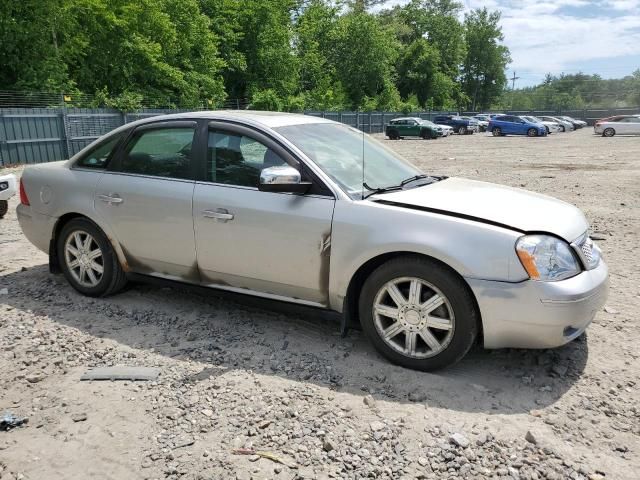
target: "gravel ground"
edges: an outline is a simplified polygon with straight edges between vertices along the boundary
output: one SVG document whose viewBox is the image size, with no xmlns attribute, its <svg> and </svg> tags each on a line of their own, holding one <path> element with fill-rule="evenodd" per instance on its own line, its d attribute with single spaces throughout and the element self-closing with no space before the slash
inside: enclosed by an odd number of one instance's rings
<svg viewBox="0 0 640 480">
<path fill-rule="evenodd" d="M 431 375 L 392 366 L 377 355 L 359 331 L 352 331 L 346 339 L 339 338 L 336 315 L 241 297 L 139 285 L 108 299 L 89 299 L 76 294 L 61 277 L 48 274 L 45 255 L 31 246 L 21 233 L 15 217 L 16 198 L 12 199 L 10 213 L 0 224 L 0 409 L 29 419 L 26 425 L 0 433 L 0 479 L 136 478 L 180 479 L 406 478 L 637 479 L 640 471 L 639 343 L 640 263 L 635 252 L 640 236 L 640 140 L 636 137 L 600 138 L 586 130 L 537 139 L 476 135 L 427 141 L 407 140 L 386 143 L 429 172 L 491 181 L 550 194 L 579 206 L 587 213 L 611 270 L 610 301 L 584 336 L 564 347 L 546 351 L 520 350 L 483 351 L 479 347 L 457 366 Z M 154 366 L 162 371 L 156 382 L 80 382 L 80 376 L 90 367 L 111 365 Z"/>
</svg>

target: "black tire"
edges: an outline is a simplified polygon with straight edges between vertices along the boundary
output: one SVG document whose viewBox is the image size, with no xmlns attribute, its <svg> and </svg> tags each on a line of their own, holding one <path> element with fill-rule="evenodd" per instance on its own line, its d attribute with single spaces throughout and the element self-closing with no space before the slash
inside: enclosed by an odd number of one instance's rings
<svg viewBox="0 0 640 480">
<path fill-rule="evenodd" d="M 566 127 L 564 125 L 560 125 L 560 126 L 562 133 L 565 133 L 566 131 Z"/>
<path fill-rule="evenodd" d="M 468 131 L 466 127 L 464 126 L 460 126 L 459 128 L 458 126 L 457 133 L 460 135 L 466 135 Z"/>
<path fill-rule="evenodd" d="M 550 130 L 548 126 L 545 126 L 546 134 L 549 135 L 551 134 Z"/>
<path fill-rule="evenodd" d="M 63 274 L 72 287 L 84 295 L 95 297 L 101 297 L 113 294 L 122 289 L 127 283 L 126 275 L 121 266 L 109 240 L 99 227 L 87 218 L 74 218 L 63 226 L 56 241 L 57 254 Z M 65 245 L 68 238 L 76 232 L 89 233 L 101 251 L 103 272 L 99 281 L 95 286 L 89 287 L 78 282 L 70 270 L 65 253 Z"/>
<path fill-rule="evenodd" d="M 502 132 L 500 127 L 494 127 L 492 130 L 492 135 L 495 137 L 502 136 Z"/>
<path fill-rule="evenodd" d="M 615 129 L 614 129 L 610 127 L 604 130 L 602 136 L 607 137 L 612 137 L 616 135 Z"/>
<path fill-rule="evenodd" d="M 389 130 L 388 136 L 390 140 L 396 140 L 400 139 L 399 132 L 395 130 L 391 130 L 390 132 Z"/>
<path fill-rule="evenodd" d="M 6 200 L 0 200 L 0 219 L 4 217 L 8 211 L 8 201 Z"/>
<path fill-rule="evenodd" d="M 534 137 L 538 136 L 538 132 L 535 128 L 531 128 L 527 130 L 527 136 L 530 137 Z"/>
<path fill-rule="evenodd" d="M 474 299 L 468 287 L 460 277 L 438 262 L 419 256 L 408 256 L 390 260 L 379 267 L 368 277 L 363 286 L 359 300 L 359 311 L 362 328 L 380 354 L 392 362 L 407 368 L 424 371 L 430 371 L 453 365 L 463 358 L 475 342 L 478 332 L 479 316 Z M 376 325 L 373 310 L 378 293 L 389 281 L 404 277 L 414 277 L 427 282 L 437 288 L 448 301 L 453 311 L 452 333 L 445 347 L 438 354 L 425 358 L 416 358 L 403 354 L 389 345 L 381 336 Z"/>
</svg>

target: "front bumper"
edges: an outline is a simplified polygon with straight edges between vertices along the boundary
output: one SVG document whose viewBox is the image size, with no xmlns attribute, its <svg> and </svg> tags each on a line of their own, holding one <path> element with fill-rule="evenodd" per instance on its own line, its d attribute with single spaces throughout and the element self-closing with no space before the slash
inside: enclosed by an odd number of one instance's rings
<svg viewBox="0 0 640 480">
<path fill-rule="evenodd" d="M 10 174 L 8 175 L 0 175 L 0 200 L 4 201 L 8 200 L 17 193 L 17 180 L 15 175 Z"/>
<path fill-rule="evenodd" d="M 597 134 L 602 134 L 604 129 L 602 126 L 594 126 L 594 133 Z"/>
<path fill-rule="evenodd" d="M 585 271 L 574 277 L 556 282 L 541 282 L 529 280 L 518 283 L 512 283 L 472 279 L 466 279 L 477 300 L 482 317 L 485 348 L 553 348 L 569 342 L 582 334 L 605 303 L 608 292 L 608 266 L 601 260 L 599 265 L 593 270 Z"/>
</svg>

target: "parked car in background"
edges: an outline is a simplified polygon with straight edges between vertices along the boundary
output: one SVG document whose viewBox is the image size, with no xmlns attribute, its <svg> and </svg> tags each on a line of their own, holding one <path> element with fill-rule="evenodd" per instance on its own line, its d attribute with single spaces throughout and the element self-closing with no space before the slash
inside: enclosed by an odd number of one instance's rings
<svg viewBox="0 0 640 480">
<path fill-rule="evenodd" d="M 16 194 L 18 184 L 15 175 L 11 174 L 6 174 L 4 175 L 0 175 L 0 218 L 4 217 L 8 211 L 8 202 L 10 198 Z"/>
<path fill-rule="evenodd" d="M 538 116 L 541 120 L 554 122 L 559 124 L 562 132 L 566 132 L 575 130 L 574 124 L 568 121 L 552 116 L 546 116 L 542 115 L 544 116 Z"/>
<path fill-rule="evenodd" d="M 441 128 L 443 135 L 443 137 L 446 137 L 452 135 L 454 132 L 454 128 L 448 125 L 437 124 L 438 127 Z"/>
<path fill-rule="evenodd" d="M 559 116 L 558 118 L 569 122 L 573 124 L 576 129 L 582 128 L 588 125 L 585 121 L 572 118 L 573 117 L 565 116 Z"/>
<path fill-rule="evenodd" d="M 407 137 L 419 137 L 425 139 L 435 139 L 442 135 L 442 131 L 438 129 L 432 122 L 426 123 L 421 119 L 416 117 L 403 117 L 391 120 L 385 128 L 385 135 L 392 140 L 396 140 Z"/>
<path fill-rule="evenodd" d="M 472 117 L 476 119 L 476 120 L 480 120 L 488 122 L 491 118 L 489 114 L 477 114 Z"/>
<path fill-rule="evenodd" d="M 543 119 L 533 116 L 521 116 L 521 118 L 533 123 L 539 123 L 545 126 L 546 130 L 547 130 L 547 134 L 557 133 L 562 131 L 562 129 L 558 123 L 556 122 L 541 120 Z"/>
<path fill-rule="evenodd" d="M 486 120 L 482 120 L 475 117 L 463 116 L 461 118 L 469 120 L 475 120 L 477 123 L 479 132 L 485 132 L 487 129 L 488 125 L 488 121 Z"/>
<path fill-rule="evenodd" d="M 513 115 L 503 115 L 492 118 L 489 124 L 489 130 L 494 136 L 515 135 L 526 135 L 530 137 L 543 136 L 547 135 L 546 127 L 540 123 L 528 121 L 521 117 Z"/>
<path fill-rule="evenodd" d="M 363 133 L 343 124 L 316 117 L 272 112 L 189 112 L 155 117 L 124 125 L 97 140 L 67 161 L 27 166 L 21 179 L 18 219 L 26 238 L 49 255 L 49 271 L 63 273 L 70 285 L 85 296 L 100 297 L 119 292 L 129 279 L 179 282 L 328 309 L 342 313 L 344 321 L 358 321 L 377 350 L 391 361 L 412 369 L 431 370 L 459 362 L 479 337 L 487 348 L 551 348 L 580 337 L 607 299 L 608 270 L 589 234 L 589 225 L 583 213 L 574 206 L 544 195 L 484 182 L 426 174 Z"/>
<path fill-rule="evenodd" d="M 640 135 L 640 117 L 633 115 L 622 115 L 607 118 L 596 121 L 594 128 L 594 133 L 611 138 L 617 134 L 627 134 Z"/>
<path fill-rule="evenodd" d="M 472 134 L 478 131 L 478 124 L 477 120 L 468 118 L 468 119 L 463 118 L 457 115 L 438 115 L 433 118 L 433 123 L 447 125 L 453 128 L 454 132 L 460 134 Z"/>
</svg>

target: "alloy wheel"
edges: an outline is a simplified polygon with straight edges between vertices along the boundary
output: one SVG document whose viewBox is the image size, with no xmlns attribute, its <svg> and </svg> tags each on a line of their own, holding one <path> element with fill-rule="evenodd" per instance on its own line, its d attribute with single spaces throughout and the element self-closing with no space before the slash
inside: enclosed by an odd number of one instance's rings
<svg viewBox="0 0 640 480">
<path fill-rule="evenodd" d="M 79 284 L 85 287 L 91 288 L 97 286 L 101 281 L 104 271 L 104 265 L 103 252 L 92 235 L 85 231 L 81 230 L 75 230 L 68 235 L 65 242 L 64 249 L 65 261 L 70 273 Z"/>
<path fill-rule="evenodd" d="M 412 277 L 402 277 L 391 280 L 384 284 L 375 297 L 373 307 L 374 324 L 381 338 L 389 347 L 410 358 L 421 359 L 432 357 L 446 349 L 452 339 L 455 327 L 455 316 L 450 302 L 438 288 L 423 279 Z"/>
</svg>

